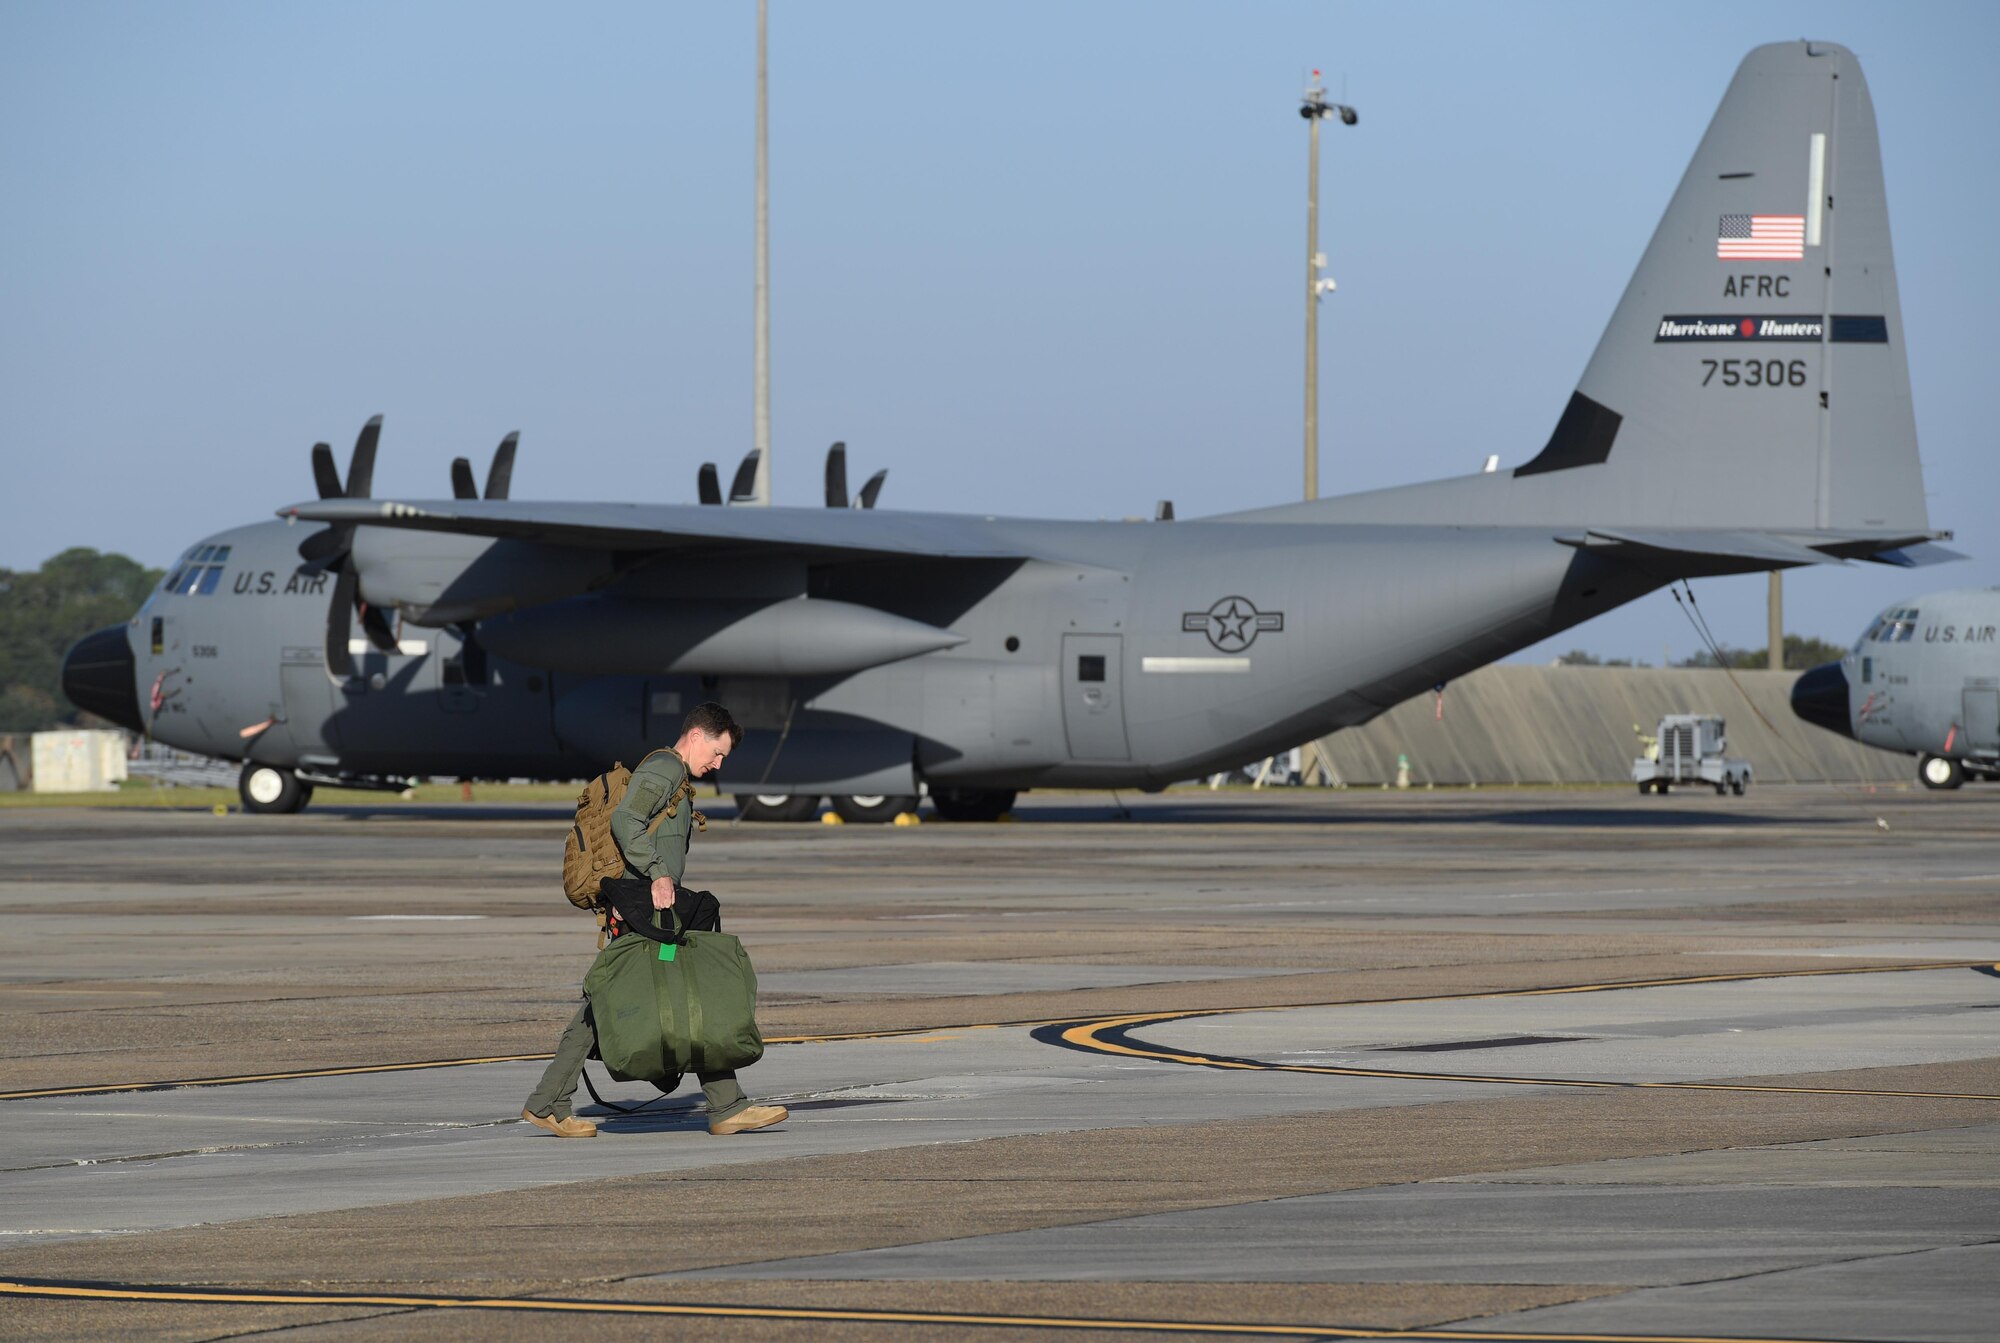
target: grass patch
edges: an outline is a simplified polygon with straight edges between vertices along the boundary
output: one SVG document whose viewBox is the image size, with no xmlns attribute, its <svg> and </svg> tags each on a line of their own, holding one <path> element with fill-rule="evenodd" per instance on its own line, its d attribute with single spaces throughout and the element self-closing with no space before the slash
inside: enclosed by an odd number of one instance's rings
<svg viewBox="0 0 2000 1343">
<path fill-rule="evenodd" d="M 30 792 L 0 793 L 0 809 L 15 808 L 137 807 L 176 810 L 210 810 L 219 805 L 238 811 L 242 803 L 235 787 L 173 787 L 156 784 L 149 779 L 125 780 L 116 791 L 42 794 Z M 373 807 L 435 805 L 464 802 L 462 786 L 455 783 L 420 783 L 408 798 L 399 793 L 317 786 L 310 805 L 365 805 Z M 505 804 L 574 803 L 579 785 L 572 783 L 476 783 L 472 789 L 472 802 Z"/>
</svg>

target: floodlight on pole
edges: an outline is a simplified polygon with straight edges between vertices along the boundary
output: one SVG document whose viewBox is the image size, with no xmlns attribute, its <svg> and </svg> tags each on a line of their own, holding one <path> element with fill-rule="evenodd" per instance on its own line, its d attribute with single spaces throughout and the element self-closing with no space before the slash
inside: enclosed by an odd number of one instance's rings
<svg viewBox="0 0 2000 1343">
<path fill-rule="evenodd" d="M 1352 106 L 1328 101 L 1319 80 L 1321 72 L 1314 70 L 1298 112 L 1310 124 L 1306 308 L 1304 491 L 1306 500 L 1318 498 L 1319 435 L 1318 425 L 1318 300 L 1337 288 L 1333 278 L 1323 275 L 1327 260 L 1318 243 L 1319 157 L 1320 122 L 1329 116 L 1337 116 L 1342 124 L 1352 126 L 1358 123 L 1358 112 Z"/>
</svg>

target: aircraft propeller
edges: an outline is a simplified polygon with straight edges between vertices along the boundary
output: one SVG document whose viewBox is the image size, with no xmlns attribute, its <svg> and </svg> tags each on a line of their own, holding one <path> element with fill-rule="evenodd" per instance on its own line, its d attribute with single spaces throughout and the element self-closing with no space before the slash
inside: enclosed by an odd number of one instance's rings
<svg viewBox="0 0 2000 1343">
<path fill-rule="evenodd" d="M 747 454 L 738 468 L 731 483 L 728 499 L 729 504 L 747 503 L 755 499 L 755 485 L 757 469 L 761 456 L 760 450 L 754 449 Z"/>
<path fill-rule="evenodd" d="M 743 504 L 753 500 L 760 451 L 753 449 L 743 460 L 734 474 L 726 500 L 721 489 L 718 467 L 712 461 L 700 464 L 697 477 L 699 504 L 711 506 Z M 825 503 L 830 508 L 848 508 L 850 504 L 846 480 L 846 447 L 844 442 L 835 442 L 828 451 L 825 472 Z M 889 473 L 884 469 L 871 476 L 851 502 L 851 506 L 866 509 L 873 508 Z"/>
<path fill-rule="evenodd" d="M 508 496 L 519 433 L 515 431 L 505 436 L 495 451 L 487 476 L 484 498 L 490 500 L 505 500 Z M 478 499 L 482 497 L 476 486 L 469 459 L 460 456 L 450 464 L 454 498 L 465 500 Z"/>
<path fill-rule="evenodd" d="M 353 618 L 358 615 L 369 642 L 378 649 L 392 652 L 398 643 L 385 612 L 360 600 L 357 576 L 348 564 L 355 528 L 352 524 L 335 524 L 314 533 L 300 544 L 301 572 L 313 575 L 334 572 L 335 582 L 329 604 L 324 655 L 328 672 L 338 678 L 352 675 L 353 663 L 349 645 Z M 316 442 L 311 451 L 312 469 L 320 498 L 369 498 L 382 418 L 379 414 L 368 420 L 358 436 L 344 486 L 337 470 L 330 445 Z"/>
<path fill-rule="evenodd" d="M 844 441 L 836 441 L 828 450 L 825 469 L 825 503 L 828 508 L 846 508 L 850 506 L 846 480 L 846 446 Z M 871 510 L 886 480 L 887 468 L 874 473 L 864 485 L 851 506 Z"/>
</svg>

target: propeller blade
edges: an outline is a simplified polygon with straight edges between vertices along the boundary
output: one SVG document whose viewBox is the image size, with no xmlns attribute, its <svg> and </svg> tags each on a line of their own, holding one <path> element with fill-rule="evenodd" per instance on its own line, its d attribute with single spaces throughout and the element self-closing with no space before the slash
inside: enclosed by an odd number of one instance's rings
<svg viewBox="0 0 2000 1343">
<path fill-rule="evenodd" d="M 350 526 L 328 526 L 306 537 L 297 549 L 309 572 L 317 573 L 340 568 L 350 545 L 354 528 Z"/>
<path fill-rule="evenodd" d="M 886 468 L 873 474 L 861 489 L 858 498 L 858 505 L 865 510 L 875 508 L 876 501 L 887 478 L 888 471 Z"/>
<path fill-rule="evenodd" d="M 398 648 L 398 641 L 393 627 L 386 612 L 380 607 L 370 605 L 357 599 L 357 607 L 365 635 L 373 646 L 382 652 L 395 652 Z"/>
<path fill-rule="evenodd" d="M 729 496 L 730 504 L 754 500 L 757 469 L 761 454 L 759 450 L 753 449 L 745 457 L 733 479 Z"/>
<path fill-rule="evenodd" d="M 383 416 L 377 414 L 368 420 L 358 437 L 348 472 L 346 494 L 348 498 L 371 498 L 373 472 Z"/>
<path fill-rule="evenodd" d="M 326 668 L 330 675 L 339 678 L 350 677 L 355 669 L 349 646 L 353 605 L 358 587 L 358 579 L 350 573 L 341 572 L 336 579 L 328 608 L 324 654 Z"/>
<path fill-rule="evenodd" d="M 698 474 L 698 492 L 699 502 L 704 505 L 720 505 L 724 502 L 719 481 L 719 475 L 716 465 L 710 461 L 701 464 Z"/>
<path fill-rule="evenodd" d="M 497 448 L 488 471 L 484 497 L 489 500 L 504 500 L 508 498 L 519 435 L 517 430 L 505 436 Z"/>
<path fill-rule="evenodd" d="M 469 460 L 463 457 L 453 458 L 451 465 L 451 479 L 454 498 L 462 500 L 478 499 L 479 497 Z"/>
<path fill-rule="evenodd" d="M 344 492 L 329 444 L 322 442 L 313 445 L 311 452 L 312 469 L 319 497 L 323 499 L 343 497 Z"/>
<path fill-rule="evenodd" d="M 846 473 L 846 451 L 844 442 L 835 442 L 828 450 L 825 468 L 825 503 L 828 508 L 846 508 L 849 504 Z"/>
</svg>

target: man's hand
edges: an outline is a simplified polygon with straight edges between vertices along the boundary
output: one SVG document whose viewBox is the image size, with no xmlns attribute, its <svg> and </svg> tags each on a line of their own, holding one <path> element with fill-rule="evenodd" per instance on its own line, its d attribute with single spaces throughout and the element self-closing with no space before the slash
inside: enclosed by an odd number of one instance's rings
<svg viewBox="0 0 2000 1343">
<path fill-rule="evenodd" d="M 651 898 L 653 907 L 657 910 L 666 910 L 673 906 L 675 898 L 675 888 L 672 878 L 665 876 L 654 878 L 651 887 Z"/>
</svg>

